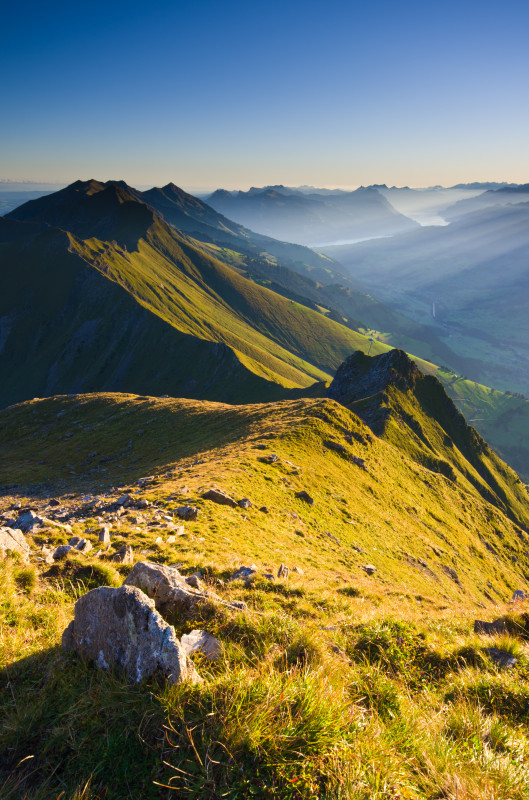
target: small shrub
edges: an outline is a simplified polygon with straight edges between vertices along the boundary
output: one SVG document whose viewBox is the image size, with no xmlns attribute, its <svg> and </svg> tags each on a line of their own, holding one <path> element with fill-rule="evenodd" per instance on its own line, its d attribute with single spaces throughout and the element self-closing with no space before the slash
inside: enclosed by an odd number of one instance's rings
<svg viewBox="0 0 529 800">
<path fill-rule="evenodd" d="M 31 593 L 36 586 L 37 582 L 37 576 L 35 568 L 33 566 L 29 566 L 17 570 L 15 574 L 15 581 L 18 587 L 27 593 Z"/>
</svg>

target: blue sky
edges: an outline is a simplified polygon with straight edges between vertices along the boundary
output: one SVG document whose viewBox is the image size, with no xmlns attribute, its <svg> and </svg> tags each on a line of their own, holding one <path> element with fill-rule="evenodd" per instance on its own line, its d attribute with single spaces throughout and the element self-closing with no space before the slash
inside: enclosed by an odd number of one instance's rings
<svg viewBox="0 0 529 800">
<path fill-rule="evenodd" d="M 0 178 L 23 180 L 69 182 L 77 178 L 122 178 L 134 185 L 161 185 L 171 180 L 187 189 L 244 187 L 274 183 L 353 186 L 380 182 L 416 186 L 478 180 L 529 181 L 529 49 L 526 42 L 529 25 L 529 7 L 523 2 L 385 2 L 275 2 L 132 2 L 20 3 L 3 9 L 1 56 L 3 122 L 0 128 Z"/>
</svg>

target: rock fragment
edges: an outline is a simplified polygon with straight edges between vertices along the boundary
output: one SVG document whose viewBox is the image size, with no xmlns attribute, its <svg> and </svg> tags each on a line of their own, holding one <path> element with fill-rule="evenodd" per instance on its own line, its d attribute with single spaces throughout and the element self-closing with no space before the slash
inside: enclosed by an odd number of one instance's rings
<svg viewBox="0 0 529 800">
<path fill-rule="evenodd" d="M 237 507 L 237 502 L 225 492 L 221 490 L 211 489 L 202 494 L 202 498 L 214 502 L 218 504 L 225 505 L 232 507 Z"/>
<path fill-rule="evenodd" d="M 111 539 L 110 532 L 110 526 L 105 525 L 99 530 L 98 537 L 98 541 L 102 543 L 106 544 L 110 543 Z"/>
<path fill-rule="evenodd" d="M 185 505 L 187 506 L 180 507 L 176 509 L 176 513 L 179 518 L 188 521 L 193 521 L 197 519 L 199 509 L 193 506 Z"/>
<path fill-rule="evenodd" d="M 220 642 L 211 634 L 203 630 L 193 630 L 190 634 L 186 634 L 181 637 L 181 644 L 186 654 L 189 655 L 195 652 L 201 652 L 207 659 L 214 660 L 219 659 L 222 653 L 222 648 Z"/>
<path fill-rule="evenodd" d="M 30 552 L 30 548 L 24 537 L 23 533 L 18 529 L 13 529 L 4 527 L 0 527 L 0 557 L 4 558 L 8 552 L 15 552 L 22 556 L 24 561 L 28 561 Z"/>
<path fill-rule="evenodd" d="M 288 578 L 289 572 L 289 568 L 284 564 L 282 562 L 278 570 L 277 577 L 280 579 L 286 580 Z"/>
<path fill-rule="evenodd" d="M 189 680 L 197 683 L 200 679 L 176 635 L 173 627 L 167 624 L 155 609 L 154 604 L 143 592 L 132 586 L 125 585 L 117 589 L 109 587 L 99 587 L 82 596 L 75 604 L 75 618 L 65 630 L 62 639 L 63 647 L 75 650 L 81 657 L 94 661 L 96 666 L 103 669 L 120 668 L 130 682 L 138 683 L 159 673 L 171 684 Z"/>
<path fill-rule="evenodd" d="M 132 496 L 129 494 L 124 494 L 116 501 L 116 505 L 119 506 L 123 507 L 127 507 L 133 504 L 134 501 Z"/>
<path fill-rule="evenodd" d="M 239 500 L 237 504 L 240 508 L 248 509 L 252 507 L 252 505 L 251 501 L 247 498 L 242 498 L 244 499 Z"/>
<path fill-rule="evenodd" d="M 494 635 L 506 633 L 506 625 L 503 619 L 500 618 L 491 622 L 479 620 L 474 620 L 474 632 L 478 634 Z"/>
<path fill-rule="evenodd" d="M 512 668 L 517 664 L 517 659 L 510 653 L 506 651 L 500 649 L 492 648 L 485 648 L 485 651 L 494 662 L 501 668 Z"/>
<path fill-rule="evenodd" d="M 255 564 L 250 566 L 242 566 L 239 568 L 231 575 L 230 580 L 243 580 L 247 582 L 253 579 L 258 573 L 258 569 Z"/>
<path fill-rule="evenodd" d="M 57 547 L 53 553 L 53 560 L 60 560 L 66 557 L 66 555 L 74 548 L 69 544 L 67 545 L 61 545 Z"/>
<path fill-rule="evenodd" d="M 374 565 L 368 564 L 362 567 L 362 568 L 368 575 L 372 575 L 376 572 L 376 568 Z"/>
<path fill-rule="evenodd" d="M 131 545 L 123 545 L 112 557 L 112 561 L 113 561 L 125 564 L 133 564 L 133 551 Z"/>
</svg>

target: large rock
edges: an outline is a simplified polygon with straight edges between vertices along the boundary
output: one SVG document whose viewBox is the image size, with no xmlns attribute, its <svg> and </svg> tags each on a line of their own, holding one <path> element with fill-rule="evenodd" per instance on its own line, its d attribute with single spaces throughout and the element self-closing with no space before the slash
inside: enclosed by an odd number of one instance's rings
<svg viewBox="0 0 529 800">
<path fill-rule="evenodd" d="M 479 620 L 474 620 L 474 632 L 478 634 L 495 635 L 501 635 L 507 632 L 505 620 L 500 618 L 490 622 Z"/>
<path fill-rule="evenodd" d="M 242 608 L 240 603 L 222 601 L 215 593 L 208 590 L 196 589 L 187 582 L 185 577 L 180 574 L 177 568 L 151 562 L 142 561 L 135 564 L 125 581 L 124 585 L 136 586 L 154 600 L 157 609 L 163 614 L 193 610 L 199 602 L 207 601 L 220 602 L 234 608 Z"/>
<path fill-rule="evenodd" d="M 200 652 L 207 658 L 211 660 L 217 660 L 222 654 L 222 647 L 218 639 L 211 634 L 203 630 L 194 630 L 189 634 L 184 634 L 181 638 L 181 644 L 188 656 L 195 652 Z"/>
<path fill-rule="evenodd" d="M 0 557 L 5 557 L 8 552 L 18 552 L 26 562 L 29 558 L 30 548 L 24 537 L 23 533 L 18 529 L 13 529 L 4 527 L 0 527 Z"/>
<path fill-rule="evenodd" d="M 199 509 L 195 507 L 187 505 L 188 506 L 183 506 L 176 509 L 176 513 L 179 518 L 188 521 L 193 521 L 197 519 Z"/>
<path fill-rule="evenodd" d="M 206 492 L 202 494 L 202 498 L 214 502 L 218 504 L 225 505 L 232 507 L 237 507 L 237 502 L 225 492 L 221 490 L 211 489 Z"/>
<path fill-rule="evenodd" d="M 137 588 L 125 585 L 119 588 L 99 587 L 82 596 L 75 604 L 75 618 L 65 630 L 62 639 L 63 647 L 75 650 L 81 657 L 94 661 L 97 667 L 104 669 L 117 668 L 123 670 L 128 680 L 137 683 L 154 675 L 162 675 L 170 683 L 177 683 L 187 680 L 196 681 L 200 679 L 176 635 L 173 627 L 167 624 L 155 609 L 154 602 Z"/>
</svg>

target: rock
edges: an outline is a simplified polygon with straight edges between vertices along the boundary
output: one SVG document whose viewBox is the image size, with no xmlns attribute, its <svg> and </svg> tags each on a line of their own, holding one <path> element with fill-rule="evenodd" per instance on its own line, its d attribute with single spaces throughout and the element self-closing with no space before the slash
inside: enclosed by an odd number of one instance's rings
<svg viewBox="0 0 529 800">
<path fill-rule="evenodd" d="M 176 513 L 179 518 L 188 521 L 192 521 L 197 519 L 199 509 L 193 506 L 185 505 L 187 506 L 180 507 L 176 509 Z"/>
<path fill-rule="evenodd" d="M 19 515 L 15 522 L 13 527 L 22 531 L 25 533 L 29 532 L 33 527 L 41 523 L 41 519 L 33 510 L 28 510 Z"/>
<path fill-rule="evenodd" d="M 150 505 L 149 501 L 145 499 L 141 499 L 137 501 L 136 500 L 135 507 L 138 509 L 147 509 Z"/>
<path fill-rule="evenodd" d="M 85 539 L 81 539 L 78 544 L 77 544 L 75 549 L 86 554 L 87 553 L 92 550 L 93 546 L 91 542 L 89 540 Z"/>
<path fill-rule="evenodd" d="M 221 490 L 211 489 L 206 492 L 202 494 L 202 498 L 214 502 L 218 504 L 225 505 L 232 507 L 237 507 L 237 502 L 225 492 Z"/>
<path fill-rule="evenodd" d="M 24 537 L 23 533 L 18 529 L 13 529 L 4 527 L 0 527 L 0 557 L 4 558 L 8 552 L 15 552 L 22 556 L 24 561 L 29 561 L 30 548 Z"/>
<path fill-rule="evenodd" d="M 116 505 L 122 507 L 127 507 L 133 504 L 134 500 L 130 494 L 124 494 L 116 501 Z"/>
<path fill-rule="evenodd" d="M 440 564 L 441 568 L 459 587 L 463 588 L 460 580 L 456 570 L 446 565 Z"/>
<path fill-rule="evenodd" d="M 257 575 L 258 571 L 257 567 L 254 565 L 249 566 L 242 566 L 231 575 L 230 580 L 235 580 L 239 579 L 244 580 L 247 582 L 254 578 Z"/>
<path fill-rule="evenodd" d="M 506 633 L 506 625 L 503 619 L 499 618 L 499 619 L 489 622 L 478 620 L 474 620 L 474 632 L 478 634 L 494 635 Z"/>
<path fill-rule="evenodd" d="M 271 455 L 260 457 L 259 460 L 260 461 L 264 463 L 272 464 L 277 462 L 279 461 L 279 457 L 275 454 L 271 454 Z"/>
<path fill-rule="evenodd" d="M 267 445 L 263 444 L 256 444 L 255 447 L 255 449 L 261 450 L 265 450 L 267 449 Z"/>
<path fill-rule="evenodd" d="M 222 648 L 220 642 L 211 634 L 203 630 L 193 630 L 190 634 L 186 634 L 181 637 L 181 644 L 187 656 L 198 651 L 211 660 L 216 660 L 222 655 Z"/>
<path fill-rule="evenodd" d="M 112 561 L 127 564 L 133 564 L 133 551 L 130 545 L 123 545 L 112 557 Z"/>
<path fill-rule="evenodd" d="M 314 503 L 314 499 L 304 490 L 297 492 L 295 496 L 299 499 L 303 500 L 305 502 L 309 505 L 312 506 Z"/>
<path fill-rule="evenodd" d="M 124 515 L 125 515 L 126 512 L 124 507 L 123 506 L 119 506 L 116 512 L 116 517 L 118 518 Z"/>
<path fill-rule="evenodd" d="M 262 577 L 270 582 L 274 582 L 275 580 L 275 576 L 271 573 L 264 573 L 263 572 Z"/>
<path fill-rule="evenodd" d="M 155 481 L 155 476 L 148 476 L 146 477 L 140 478 L 137 483 L 138 487 L 141 488 Z"/>
<path fill-rule="evenodd" d="M 368 564 L 369 565 L 365 565 L 361 568 L 369 575 L 373 575 L 376 571 L 376 567 L 374 565 Z"/>
<path fill-rule="evenodd" d="M 53 549 L 46 546 L 42 546 L 41 551 L 41 559 L 47 564 L 53 564 L 54 560 L 53 555 Z"/>
<path fill-rule="evenodd" d="M 205 588 L 201 580 L 201 576 L 200 573 L 195 573 L 185 578 L 186 583 L 190 586 L 203 592 Z"/>
<path fill-rule="evenodd" d="M 252 507 L 252 504 L 250 500 L 246 498 L 242 498 L 244 499 L 239 500 L 237 504 L 240 508 L 248 509 Z"/>
<path fill-rule="evenodd" d="M 259 510 L 260 512 L 268 514 L 269 512 L 269 508 L 265 506 L 263 506 L 259 508 Z"/>
<path fill-rule="evenodd" d="M 163 614 L 194 609 L 198 603 L 209 600 L 217 601 L 221 600 L 214 593 L 193 588 L 179 572 L 177 568 L 151 562 L 143 561 L 135 564 L 125 581 L 124 585 L 135 586 L 140 589 L 149 597 L 153 598 L 157 609 Z"/>
<path fill-rule="evenodd" d="M 96 666 L 103 669 L 118 668 L 123 670 L 128 680 L 136 683 L 160 674 L 171 684 L 189 680 L 195 682 L 200 679 L 192 663 L 188 661 L 186 652 L 177 638 L 173 627 L 167 624 L 155 609 L 154 603 L 138 588 L 126 585 L 119 588 L 103 587 L 96 588 L 79 598 L 75 605 L 75 617 L 63 634 L 62 643 L 64 648 L 75 650 L 81 657 L 95 662 Z"/>
<path fill-rule="evenodd" d="M 517 664 L 517 659 L 509 652 L 494 648 L 486 648 L 484 650 L 495 663 L 501 668 L 512 668 Z"/>
<path fill-rule="evenodd" d="M 61 505 L 60 501 L 56 499 L 52 498 L 48 500 L 48 505 L 52 507 L 57 507 Z"/>
<path fill-rule="evenodd" d="M 60 560 L 66 557 L 66 555 L 74 548 L 69 544 L 67 545 L 62 545 L 57 547 L 53 553 L 53 560 Z"/>
<path fill-rule="evenodd" d="M 69 545 L 74 548 L 81 542 L 81 537 L 77 536 L 73 536 L 68 542 Z"/>
<path fill-rule="evenodd" d="M 174 544 L 176 541 L 176 536 L 174 535 L 170 535 L 167 537 L 166 544 Z"/>
<path fill-rule="evenodd" d="M 338 538 L 333 535 L 329 532 L 325 531 L 324 534 L 338 545 L 341 546 L 341 542 L 338 539 Z"/>
<path fill-rule="evenodd" d="M 292 571 L 297 573 L 300 575 L 304 575 L 304 573 L 303 569 L 297 566 L 292 567 Z"/>
<path fill-rule="evenodd" d="M 289 568 L 282 563 L 281 564 L 278 570 L 277 577 L 280 579 L 286 580 L 288 578 L 289 572 Z"/>
<path fill-rule="evenodd" d="M 526 593 L 522 590 L 515 590 L 513 594 L 511 602 L 518 601 L 524 601 L 527 597 Z"/>
<path fill-rule="evenodd" d="M 110 526 L 105 525 L 99 530 L 98 537 L 99 542 L 106 544 L 110 543 L 111 539 L 110 532 Z"/>
</svg>

